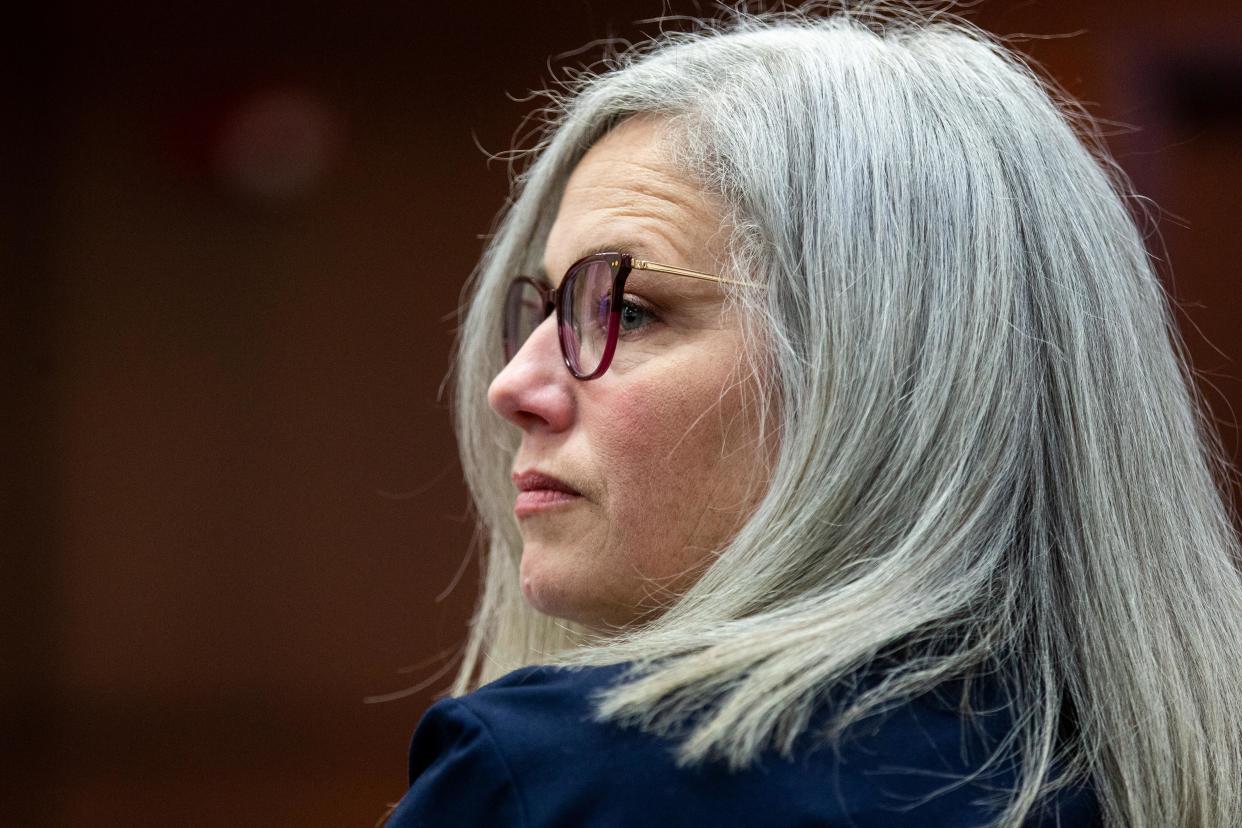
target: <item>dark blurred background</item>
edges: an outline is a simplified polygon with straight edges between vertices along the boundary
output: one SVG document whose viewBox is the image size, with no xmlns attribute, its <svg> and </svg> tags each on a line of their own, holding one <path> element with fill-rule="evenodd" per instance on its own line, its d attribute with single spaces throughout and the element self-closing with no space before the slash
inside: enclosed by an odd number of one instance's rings
<svg viewBox="0 0 1242 828">
<path fill-rule="evenodd" d="M 5 90 L 0 229 L 0 362 L 4 367 L 0 608 L 0 825 L 371 825 L 404 790 L 405 745 L 421 713 L 449 676 L 399 701 L 364 705 L 363 699 L 427 681 L 463 636 L 479 573 L 465 560 L 472 532 L 441 382 L 446 374 L 460 288 L 507 193 L 506 167 L 480 152 L 505 150 L 530 104 L 516 101 L 591 40 L 657 31 L 644 17 L 697 13 L 695 2 L 571 0 L 522 4 L 368 3 L 54 4 L 7 18 Z M 1033 34 L 1023 47 L 1110 128 L 1109 144 L 1141 192 L 1161 208 L 1151 238 L 1206 392 L 1230 454 L 1239 457 L 1234 411 L 1242 404 L 1235 276 L 1242 253 L 1242 18 L 1234 0 L 1105 2 L 988 0 L 970 17 L 998 34 Z"/>
</svg>

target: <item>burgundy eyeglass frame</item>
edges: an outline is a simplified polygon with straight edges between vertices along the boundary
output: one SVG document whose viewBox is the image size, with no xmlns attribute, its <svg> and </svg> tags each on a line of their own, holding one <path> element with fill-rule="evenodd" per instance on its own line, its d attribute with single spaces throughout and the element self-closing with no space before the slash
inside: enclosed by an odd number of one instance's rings
<svg viewBox="0 0 1242 828">
<path fill-rule="evenodd" d="M 631 254 L 620 252 L 604 252 L 583 257 L 569 266 L 559 286 L 552 286 L 544 279 L 521 275 L 513 278 L 506 292 L 505 311 L 507 315 L 512 295 L 519 284 L 526 283 L 535 288 L 543 302 L 545 319 L 555 310 L 557 317 L 558 338 L 564 364 L 574 377 L 583 381 L 597 379 L 605 373 L 610 365 L 617 346 L 625 282 L 632 270 L 644 270 L 720 283 L 754 287 L 759 285 L 726 279 L 716 275 L 634 258 Z M 598 366 L 591 374 L 580 374 L 574 367 L 570 355 L 569 337 L 574 337 L 571 324 L 565 319 L 566 289 L 577 270 L 597 262 L 602 262 L 608 265 L 612 273 L 608 326 L 604 349 Z M 514 353 L 508 353 L 510 343 L 502 330 L 502 343 L 506 364 L 514 357 L 523 343 L 517 343 Z"/>
</svg>

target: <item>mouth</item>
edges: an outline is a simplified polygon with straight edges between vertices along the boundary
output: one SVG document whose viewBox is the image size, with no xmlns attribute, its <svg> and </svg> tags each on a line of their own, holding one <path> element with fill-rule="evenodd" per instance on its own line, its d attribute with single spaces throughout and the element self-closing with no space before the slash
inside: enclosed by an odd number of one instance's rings
<svg viewBox="0 0 1242 828">
<path fill-rule="evenodd" d="M 521 473 L 514 473 L 513 480 L 519 491 L 514 506 L 515 517 L 521 518 L 564 507 L 584 500 L 583 496 L 574 487 L 554 476 L 535 470 L 529 470 Z"/>
</svg>

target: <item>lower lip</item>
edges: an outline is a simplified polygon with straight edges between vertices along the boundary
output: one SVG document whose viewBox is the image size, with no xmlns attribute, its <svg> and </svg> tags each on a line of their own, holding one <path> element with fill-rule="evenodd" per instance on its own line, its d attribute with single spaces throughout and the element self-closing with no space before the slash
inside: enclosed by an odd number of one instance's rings
<svg viewBox="0 0 1242 828">
<path fill-rule="evenodd" d="M 556 508 L 582 500 L 582 496 L 555 490 L 530 490 L 519 492 L 516 498 L 514 509 L 515 516 L 519 518 Z"/>
</svg>

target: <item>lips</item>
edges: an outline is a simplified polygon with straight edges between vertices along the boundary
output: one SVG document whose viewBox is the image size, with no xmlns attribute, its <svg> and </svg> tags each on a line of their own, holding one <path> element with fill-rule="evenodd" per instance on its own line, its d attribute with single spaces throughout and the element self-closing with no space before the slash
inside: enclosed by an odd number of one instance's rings
<svg viewBox="0 0 1242 828">
<path fill-rule="evenodd" d="M 550 475 L 537 471 L 532 470 L 520 473 L 514 473 L 512 478 L 519 491 L 525 492 L 542 490 L 560 492 L 573 495 L 582 494 L 568 484 Z"/>
<path fill-rule="evenodd" d="M 513 474 L 513 480 L 519 491 L 514 503 L 514 515 L 520 519 L 545 512 L 553 514 L 556 510 L 584 501 L 583 496 L 574 488 L 560 479 L 542 472 L 532 470 Z"/>
</svg>

